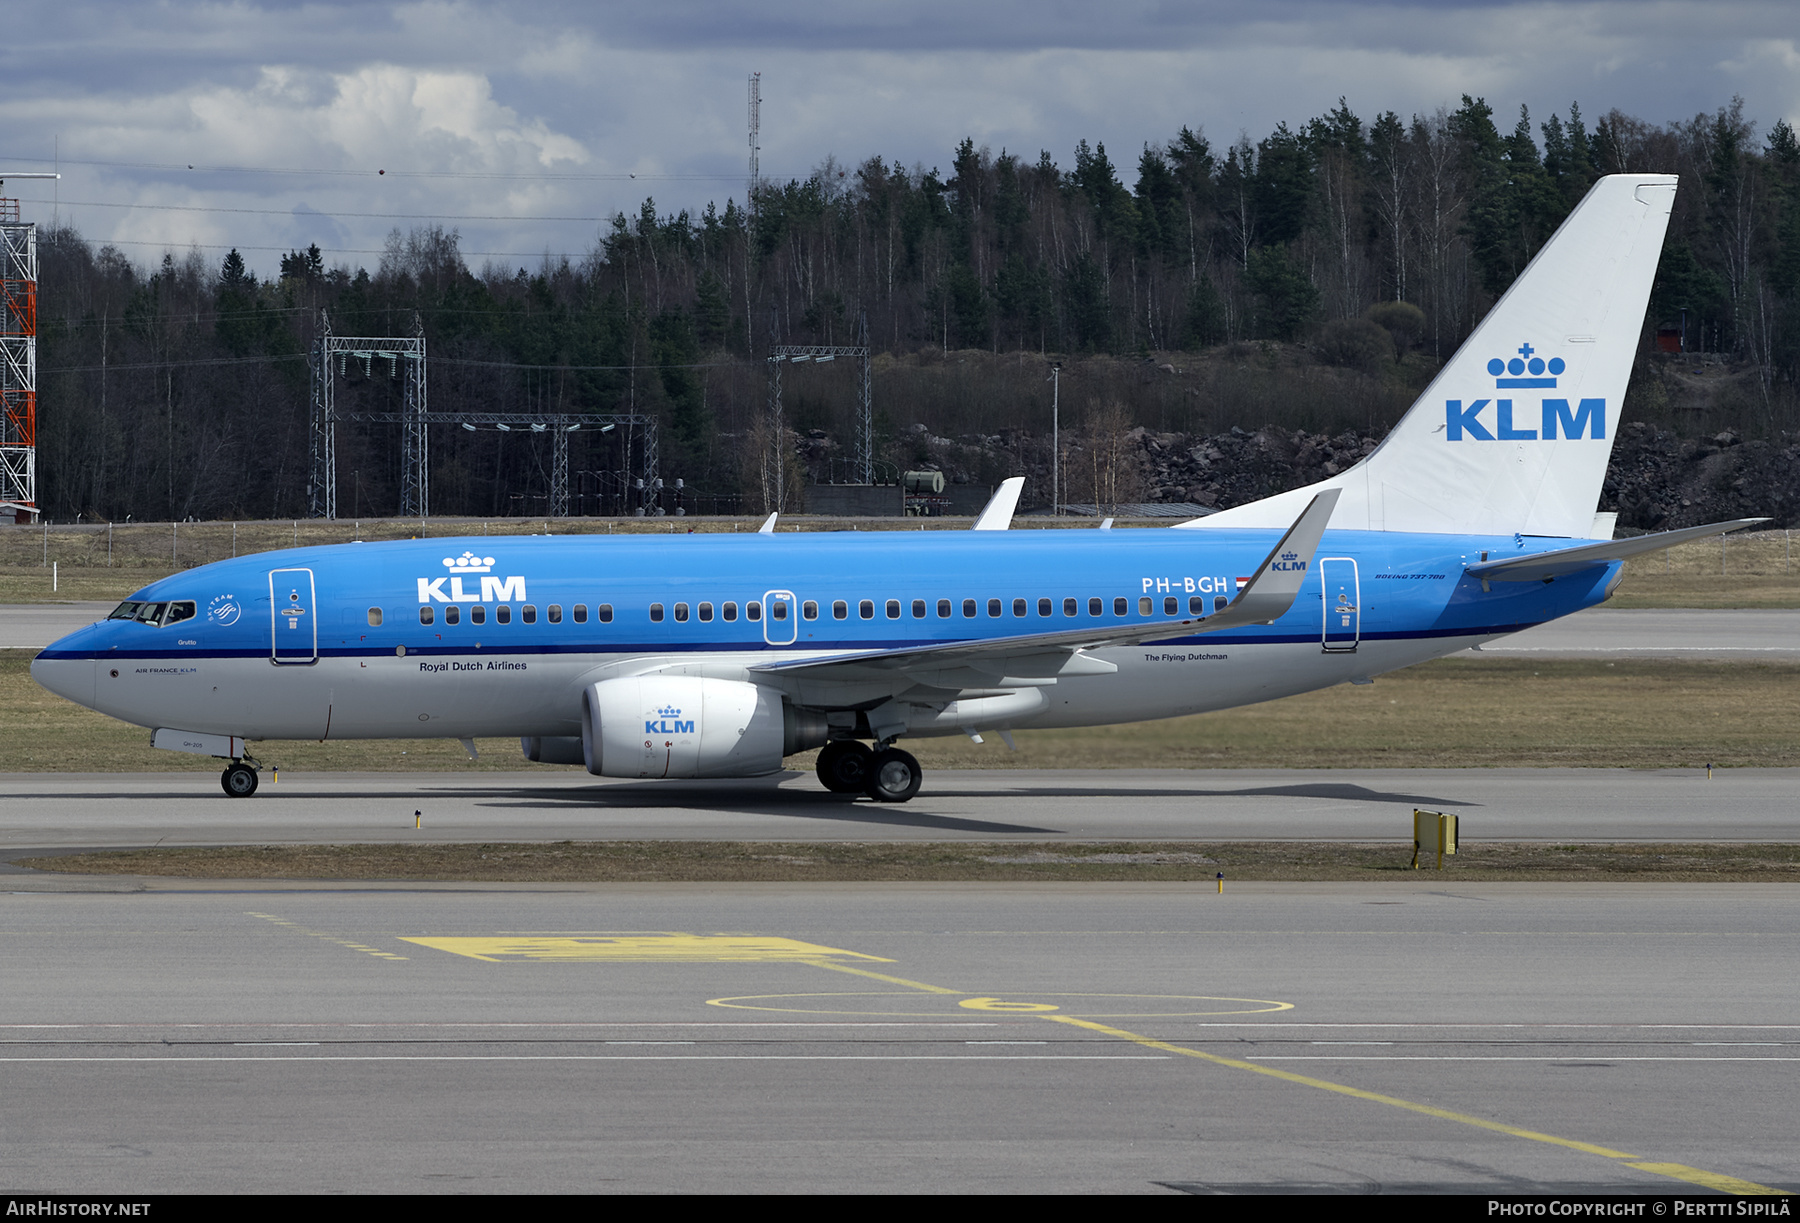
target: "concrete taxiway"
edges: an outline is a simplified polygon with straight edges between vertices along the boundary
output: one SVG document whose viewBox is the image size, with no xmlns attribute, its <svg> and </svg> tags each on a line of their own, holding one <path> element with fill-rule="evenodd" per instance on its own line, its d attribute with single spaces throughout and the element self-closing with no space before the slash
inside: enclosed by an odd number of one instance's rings
<svg viewBox="0 0 1800 1223">
<path fill-rule="evenodd" d="M 542 773 L 286 774 L 248 800 L 224 797 L 214 771 L 152 774 L 0 774 L 0 857 L 29 848 L 161 845 L 604 839 L 859 841 L 1004 840 L 1410 840 L 1414 807 L 1457 813 L 1468 840 L 1793 841 L 1800 835 L 1800 769 L 1672 770 L 1541 769 L 1397 770 L 1014 770 L 933 772 L 919 796 L 903 806 L 829 795 L 811 775 L 790 773 L 752 780 L 636 782 L 594 778 L 577 769 L 546 766 Z"/>
<path fill-rule="evenodd" d="M 1762 885 L 1449 885 L 1431 878 L 1376 885 L 1174 885 L 298 886 L 83 880 L 75 891 L 50 878 L 0 898 L 9 985 L 0 994 L 5 1181 L 12 1193 L 307 1192 L 1220 1192 L 1711 1193 L 1800 1186 L 1791 1122 L 1800 1050 L 1800 888 Z"/>
</svg>

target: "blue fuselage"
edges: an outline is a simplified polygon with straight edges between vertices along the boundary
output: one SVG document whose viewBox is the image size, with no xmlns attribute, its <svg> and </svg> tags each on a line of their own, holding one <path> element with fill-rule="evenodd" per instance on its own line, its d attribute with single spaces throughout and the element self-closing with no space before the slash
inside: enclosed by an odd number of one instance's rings
<svg viewBox="0 0 1800 1223">
<path fill-rule="evenodd" d="M 1222 529 L 449 538 L 286 550 L 216 563 L 152 583 L 133 602 L 174 607 L 149 618 L 107 620 L 66 637 L 38 656 L 33 675 L 50 690 L 134 724 L 257 738 L 577 735 L 582 685 L 598 677 L 661 671 L 741 677 L 767 661 L 1212 615 L 1265 556 L 1279 532 Z M 1062 678 L 1047 706 L 1016 724 L 1042 726 L 1114 723 L 1223 708 L 1375 675 L 1565 615 L 1602 601 L 1619 568 L 1615 561 L 1551 582 L 1480 583 L 1463 566 L 1567 546 L 1567 540 L 1328 531 L 1292 608 L 1275 623 L 1096 650 L 1117 672 Z M 828 706 L 833 698 L 797 686 L 788 699 Z"/>
</svg>

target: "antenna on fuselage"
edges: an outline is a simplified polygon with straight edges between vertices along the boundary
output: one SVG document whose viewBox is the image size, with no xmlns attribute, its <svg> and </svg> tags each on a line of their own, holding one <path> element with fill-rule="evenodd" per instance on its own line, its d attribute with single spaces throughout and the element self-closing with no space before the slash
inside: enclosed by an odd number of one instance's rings
<svg viewBox="0 0 1800 1223">
<path fill-rule="evenodd" d="M 773 534 L 779 511 L 771 513 L 758 530 L 758 534 Z"/>
</svg>

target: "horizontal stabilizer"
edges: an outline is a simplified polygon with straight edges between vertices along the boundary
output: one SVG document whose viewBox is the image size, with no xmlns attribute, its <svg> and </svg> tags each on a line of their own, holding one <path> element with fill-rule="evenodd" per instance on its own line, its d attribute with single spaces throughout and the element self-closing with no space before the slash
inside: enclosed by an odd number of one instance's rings
<svg viewBox="0 0 1800 1223">
<path fill-rule="evenodd" d="M 1547 580 L 1636 555 L 1662 550 L 1689 541 L 1727 533 L 1769 521 L 1765 518 L 1748 518 L 1624 539 L 1604 541 L 1504 560 L 1488 562 L 1466 567 L 1469 574 L 1484 581 L 1522 582 Z"/>
</svg>

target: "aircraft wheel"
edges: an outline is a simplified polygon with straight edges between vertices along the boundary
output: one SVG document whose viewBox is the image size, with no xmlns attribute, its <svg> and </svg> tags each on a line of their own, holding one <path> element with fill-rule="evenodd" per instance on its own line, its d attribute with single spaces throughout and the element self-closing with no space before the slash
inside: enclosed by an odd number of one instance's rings
<svg viewBox="0 0 1800 1223">
<path fill-rule="evenodd" d="M 897 748 L 889 747 L 874 754 L 868 784 L 869 796 L 879 802 L 904 802 L 910 800 L 919 790 L 922 780 L 922 771 L 916 759 L 909 753 Z"/>
<path fill-rule="evenodd" d="M 233 763 L 224 769 L 221 776 L 221 785 L 226 795 L 235 798 L 248 797 L 254 794 L 258 788 L 259 780 L 257 771 L 248 765 L 241 763 Z"/>
<path fill-rule="evenodd" d="M 821 750 L 817 760 L 816 771 L 820 781 L 828 790 L 835 793 L 857 794 L 867 792 L 874 753 L 868 746 L 857 740 L 833 740 Z"/>
</svg>

